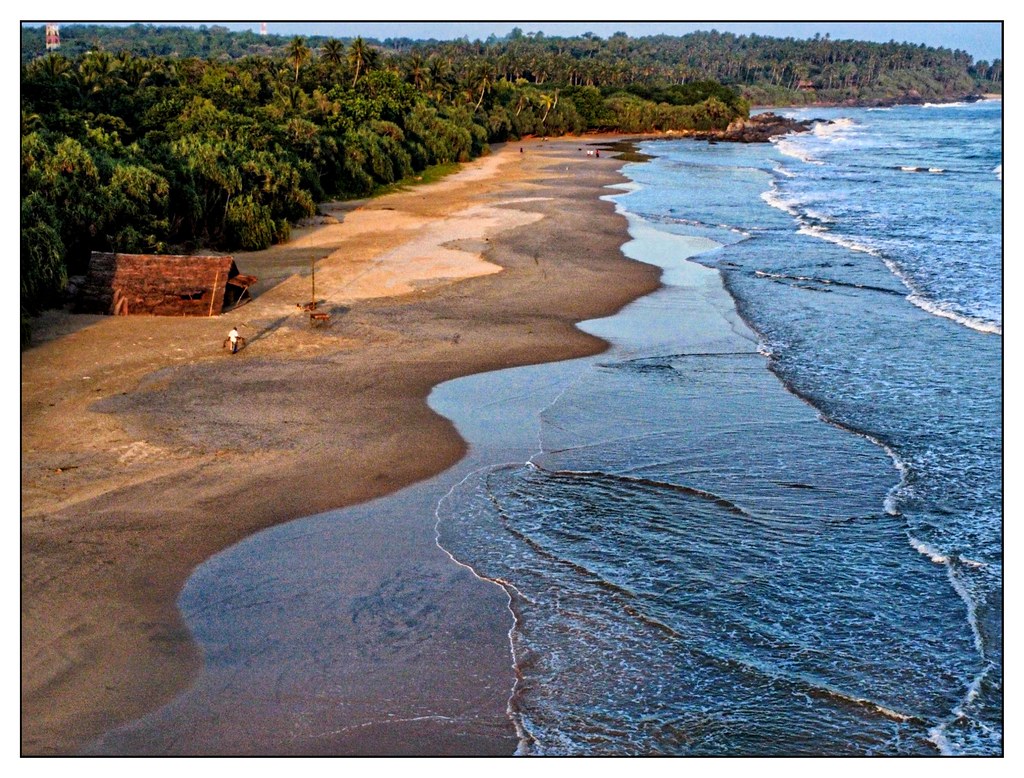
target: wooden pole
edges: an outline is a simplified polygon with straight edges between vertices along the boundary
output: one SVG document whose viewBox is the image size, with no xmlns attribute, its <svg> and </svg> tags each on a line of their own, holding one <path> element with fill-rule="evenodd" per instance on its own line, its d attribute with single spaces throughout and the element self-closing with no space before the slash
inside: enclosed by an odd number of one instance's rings
<svg viewBox="0 0 1024 778">
<path fill-rule="evenodd" d="M 219 282 L 219 268 L 216 273 L 215 282 L 213 288 L 211 292 L 211 299 L 209 311 L 208 316 L 212 316 L 215 299 Z"/>
</svg>

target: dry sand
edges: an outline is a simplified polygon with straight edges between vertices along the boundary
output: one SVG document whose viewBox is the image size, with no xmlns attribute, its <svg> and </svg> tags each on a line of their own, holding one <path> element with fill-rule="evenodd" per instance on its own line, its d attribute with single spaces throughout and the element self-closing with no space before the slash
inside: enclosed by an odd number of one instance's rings
<svg viewBox="0 0 1024 778">
<path fill-rule="evenodd" d="M 437 183 L 358 203 L 327 205 L 325 224 L 296 231 L 288 245 L 235 257 L 241 272 L 260 276 L 254 301 L 214 319 L 82 316 L 51 311 L 36 325 L 36 345 L 22 353 L 22 754 L 74 754 L 111 729 L 157 708 L 187 687 L 202 663 L 174 604 L 187 575 L 203 560 L 261 528 L 380 496 L 441 471 L 463 456 L 464 442 L 424 401 L 432 386 L 448 379 L 482 371 L 598 353 L 605 344 L 573 327 L 575 322 L 609 313 L 658 286 L 658 270 L 623 259 L 618 247 L 627 239 L 625 220 L 599 198 L 619 177 L 614 159 L 586 157 L 581 148 L 594 139 L 561 139 L 506 147 Z M 515 735 L 504 717 L 510 661 L 500 619 L 481 619 L 472 638 L 486 648 L 449 673 L 451 689 L 460 689 L 499 724 L 470 739 L 451 737 L 426 724 L 397 731 L 373 727 L 324 747 L 331 753 L 511 753 Z M 422 591 L 422 597 L 466 598 L 490 609 L 502 601 L 493 586 L 461 576 L 457 587 Z M 313 262 L 319 310 L 332 313 L 329 323 L 314 327 L 296 305 L 310 300 Z M 380 550 L 367 584 L 408 549 L 398 543 Z M 220 345 L 233 324 L 249 341 L 234 357 Z M 273 738 L 256 740 L 251 752 L 274 751 Z M 484 696 L 480 677 L 500 679 Z"/>
</svg>

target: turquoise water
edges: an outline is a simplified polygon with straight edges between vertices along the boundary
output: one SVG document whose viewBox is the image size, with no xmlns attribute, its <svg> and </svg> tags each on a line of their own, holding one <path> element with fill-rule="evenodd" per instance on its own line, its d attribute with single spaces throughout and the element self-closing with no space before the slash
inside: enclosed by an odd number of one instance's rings
<svg viewBox="0 0 1024 778">
<path fill-rule="evenodd" d="M 439 542 L 461 561 L 508 588 L 517 620 L 512 641 L 521 678 L 511 701 L 525 754 L 998 754 L 1002 752 L 1001 105 L 974 105 L 833 111 L 814 133 L 751 146 L 674 141 L 643 144 L 652 161 L 625 167 L 634 184 L 616 200 L 632 226 L 626 254 L 665 267 L 665 288 L 610 319 L 583 325 L 614 344 L 606 355 L 572 364 L 535 419 L 536 446 L 529 459 L 479 468 L 439 503 Z M 469 378 L 435 391 L 434 406 L 457 419 L 474 385 Z M 459 423 L 474 444 L 490 435 L 487 426 Z"/>
</svg>

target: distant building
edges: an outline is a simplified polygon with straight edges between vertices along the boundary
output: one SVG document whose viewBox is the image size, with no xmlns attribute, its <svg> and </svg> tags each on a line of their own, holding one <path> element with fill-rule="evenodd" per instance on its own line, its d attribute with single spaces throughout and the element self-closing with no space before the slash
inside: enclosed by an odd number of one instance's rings
<svg viewBox="0 0 1024 778">
<path fill-rule="evenodd" d="M 59 27 L 55 24 L 46 24 L 45 41 L 45 46 L 47 51 L 55 50 L 60 47 L 60 42 Z"/>
<path fill-rule="evenodd" d="M 266 22 L 262 22 L 260 28 L 260 35 L 264 35 L 264 36 L 268 34 L 267 29 L 267 24 Z"/>
</svg>

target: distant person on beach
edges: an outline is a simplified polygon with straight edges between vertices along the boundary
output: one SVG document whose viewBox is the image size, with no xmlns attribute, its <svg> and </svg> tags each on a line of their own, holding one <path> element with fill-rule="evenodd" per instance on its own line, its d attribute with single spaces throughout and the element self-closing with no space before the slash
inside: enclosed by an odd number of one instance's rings
<svg viewBox="0 0 1024 778">
<path fill-rule="evenodd" d="M 233 327 L 229 333 L 228 337 L 228 341 L 230 342 L 231 353 L 234 354 L 238 352 L 238 347 L 239 333 L 237 329 Z"/>
</svg>

